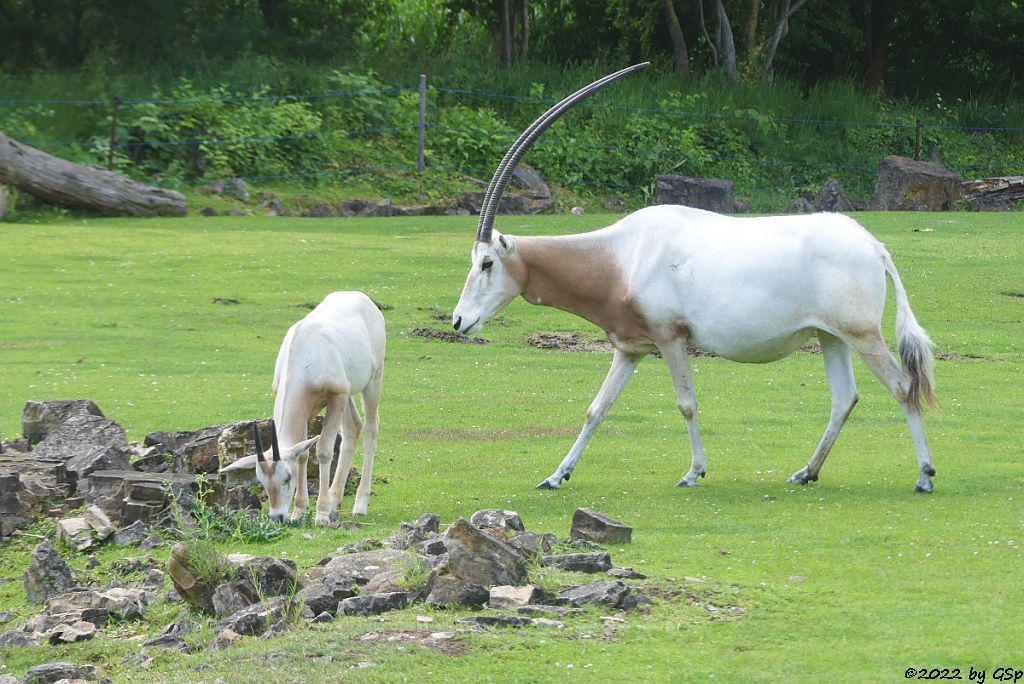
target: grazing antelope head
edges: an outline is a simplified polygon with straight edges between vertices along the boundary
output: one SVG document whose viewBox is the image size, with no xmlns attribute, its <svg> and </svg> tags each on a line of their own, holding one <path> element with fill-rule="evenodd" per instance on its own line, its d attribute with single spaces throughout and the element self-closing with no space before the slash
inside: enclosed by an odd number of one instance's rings
<svg viewBox="0 0 1024 684">
<path fill-rule="evenodd" d="M 519 266 L 514 239 L 493 231 L 494 218 L 502 195 L 511 180 L 515 168 L 532 144 L 563 114 L 580 102 L 623 76 L 648 66 L 649 61 L 626 68 L 604 77 L 577 91 L 553 106 L 525 130 L 511 146 L 498 166 L 484 195 L 475 242 L 471 257 L 471 266 L 463 291 L 453 313 L 452 322 L 456 331 L 462 333 L 478 332 L 489 318 L 499 311 L 523 291 L 525 274 Z"/>
<path fill-rule="evenodd" d="M 305 451 L 317 443 L 319 435 L 290 446 L 283 455 L 278 443 L 277 431 L 273 420 L 270 425 L 272 448 L 264 453 L 257 425 L 255 421 L 251 424 L 255 446 L 255 454 L 244 457 L 221 469 L 221 473 L 251 468 L 255 468 L 256 477 L 267 493 L 269 518 L 277 522 L 284 522 L 288 514 L 289 507 L 294 495 L 298 478 L 296 472 L 298 457 Z M 271 457 L 267 459 L 268 451 Z"/>
</svg>

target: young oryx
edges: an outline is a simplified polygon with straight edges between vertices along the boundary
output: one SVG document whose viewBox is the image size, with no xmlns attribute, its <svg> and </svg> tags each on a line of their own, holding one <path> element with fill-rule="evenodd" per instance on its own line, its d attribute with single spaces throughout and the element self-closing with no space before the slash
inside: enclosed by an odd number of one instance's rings
<svg viewBox="0 0 1024 684">
<path fill-rule="evenodd" d="M 308 449 L 315 444 L 320 476 L 316 518 L 316 524 L 326 524 L 341 501 L 362 423 L 353 399 L 354 394 L 361 393 L 365 420 L 363 469 L 353 508 L 353 515 L 365 515 L 368 509 L 373 463 L 379 428 L 378 406 L 381 394 L 385 348 L 385 322 L 377 306 L 362 292 L 336 292 L 329 295 L 312 311 L 289 329 L 284 338 L 276 362 L 273 383 L 275 396 L 272 458 L 268 461 L 257 439 L 257 454 L 237 460 L 220 472 L 255 467 L 257 477 L 267 492 L 270 518 L 284 521 L 294 495 L 293 521 L 301 519 L 308 505 L 307 476 Z M 306 440 L 307 422 L 326 406 L 321 435 Z M 341 453 L 333 478 L 328 488 L 329 471 L 339 427 L 342 435 Z"/>
<path fill-rule="evenodd" d="M 554 473 L 537 486 L 551 490 L 568 480 L 592 434 L 623 389 L 640 360 L 657 348 L 665 359 L 674 382 L 678 405 L 687 426 L 692 453 L 691 467 L 678 485 L 693 486 L 705 475 L 706 462 L 697 423 L 697 408 L 687 351 L 687 343 L 733 361 L 752 363 L 775 361 L 791 353 L 816 333 L 820 343 L 832 399 L 828 426 L 810 461 L 787 481 L 802 484 L 817 480 L 821 467 L 858 398 L 851 361 L 853 350 L 894 395 L 906 416 L 918 463 L 917 492 L 931 492 L 934 470 L 921 415 L 921 400 L 933 403 L 930 340 L 913 315 L 902 283 L 888 251 L 854 220 L 837 214 L 736 219 L 681 206 L 654 206 L 642 209 L 603 229 L 584 234 L 554 237 L 514 237 L 492 230 L 496 207 L 518 161 L 541 133 L 574 104 L 644 63 L 604 77 L 553 106 L 524 132 L 504 156 L 485 194 L 468 276 L 452 318 L 455 330 L 472 334 L 519 294 L 530 303 L 555 307 L 580 316 L 602 328 L 616 349 L 608 375 L 589 409 L 580 436 Z M 880 331 L 886 292 L 886 275 L 892 281 L 896 302 L 896 330 L 902 367 L 890 353 Z"/>
</svg>

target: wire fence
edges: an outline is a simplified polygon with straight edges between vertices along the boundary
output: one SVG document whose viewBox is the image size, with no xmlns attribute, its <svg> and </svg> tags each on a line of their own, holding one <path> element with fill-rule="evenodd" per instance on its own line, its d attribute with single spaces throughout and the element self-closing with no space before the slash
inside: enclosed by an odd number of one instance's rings
<svg viewBox="0 0 1024 684">
<path fill-rule="evenodd" d="M 430 168 L 477 176 L 488 176 L 492 169 L 425 158 L 424 150 L 436 136 L 461 136 L 498 145 L 510 144 L 518 134 L 503 130 L 449 125 L 427 117 L 428 104 L 463 105 L 512 101 L 539 112 L 556 101 L 548 98 L 435 86 L 428 89 L 423 76 L 418 88 L 385 87 L 296 94 L 206 97 L 99 99 L 0 99 L 0 124 L 5 110 L 31 118 L 36 111 L 40 119 L 53 116 L 53 108 L 69 108 L 73 117 L 109 121 L 110 137 L 96 135 L 70 140 L 17 137 L 24 144 L 54 150 L 88 150 L 94 160 L 104 156 L 112 170 L 118 155 L 124 156 L 118 169 L 141 175 L 132 165 L 142 153 L 182 147 L 214 152 L 220 147 L 329 143 L 340 140 L 396 136 L 418 147 L 396 158 L 335 164 L 324 170 L 296 170 L 252 169 L 246 174 L 230 174 L 253 182 L 322 179 L 362 173 L 423 172 Z M 333 127 L 326 116 L 318 130 L 298 133 L 187 136 L 174 140 L 158 131 L 128 133 L 119 125 L 128 115 L 198 106 L 265 105 L 269 107 L 298 103 L 343 106 L 361 98 L 389 102 L 388 108 L 399 120 L 348 128 Z M 799 127 L 826 129 L 894 131 L 913 141 L 914 156 L 920 157 L 923 137 L 933 134 L 959 134 L 966 140 L 978 139 L 978 150 L 959 155 L 970 162 L 949 166 L 967 177 L 1020 174 L 1023 169 L 1014 167 L 1015 159 L 993 158 L 991 139 L 1001 137 L 1020 138 L 1024 127 L 973 127 L 921 121 L 864 121 L 773 116 L 747 112 L 718 112 L 586 102 L 579 108 L 614 113 L 660 117 L 700 124 L 766 126 L 773 129 Z M 840 174 L 854 181 L 848 192 L 867 194 L 878 160 L 889 151 L 867 150 L 856 159 L 822 159 L 809 156 L 771 157 L 718 153 L 706 149 L 700 157 L 705 166 L 725 165 L 784 169 L 803 178 Z M 664 146 L 595 143 L 549 134 L 537 144 L 567 149 L 675 161 L 693 152 Z M 651 186 L 653 176 L 639 183 L 606 178 L 596 182 L 593 178 L 546 176 L 546 181 L 567 187 L 596 187 L 625 192 Z M 151 177 L 151 182 L 168 186 L 207 183 L 220 179 L 201 174 L 195 178 Z M 749 184 L 740 190 L 748 194 L 787 192 L 799 189 L 792 184 L 759 187 Z M 409 104 L 418 101 L 418 112 Z"/>
</svg>

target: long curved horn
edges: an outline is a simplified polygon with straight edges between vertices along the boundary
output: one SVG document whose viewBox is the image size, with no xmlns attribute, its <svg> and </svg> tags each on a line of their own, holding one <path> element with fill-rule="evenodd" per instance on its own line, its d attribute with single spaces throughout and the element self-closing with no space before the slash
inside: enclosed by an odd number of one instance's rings
<svg viewBox="0 0 1024 684">
<path fill-rule="evenodd" d="M 563 114 L 584 99 L 597 92 L 621 77 L 648 66 L 650 62 L 643 62 L 608 75 L 573 93 L 549 109 L 536 120 L 522 133 L 508 150 L 498 166 L 485 193 L 481 209 L 476 239 L 480 242 L 490 243 L 494 219 L 500 199 L 511 178 L 518 163 L 535 141 Z"/>
<path fill-rule="evenodd" d="M 256 421 L 253 421 L 251 426 L 255 444 L 256 456 L 258 462 L 265 462 L 265 459 Z"/>
<path fill-rule="evenodd" d="M 278 443 L 275 424 L 272 419 L 270 423 L 272 442 L 272 457 L 274 462 L 281 461 L 281 456 Z"/>
</svg>

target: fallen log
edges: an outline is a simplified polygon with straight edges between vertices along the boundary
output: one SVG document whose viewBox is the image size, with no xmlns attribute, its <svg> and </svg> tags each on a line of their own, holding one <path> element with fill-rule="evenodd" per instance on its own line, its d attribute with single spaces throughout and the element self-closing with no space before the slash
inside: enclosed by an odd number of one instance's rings
<svg viewBox="0 0 1024 684">
<path fill-rule="evenodd" d="M 989 210 L 1002 211 L 1009 211 L 1014 209 L 1016 204 L 1024 201 L 1024 176 L 1006 176 L 980 179 L 961 184 L 961 195 L 971 209 L 979 211 Z"/>
<path fill-rule="evenodd" d="M 179 192 L 150 186 L 130 180 L 118 174 L 65 160 L 20 143 L 0 132 L 0 184 L 8 184 L 45 201 L 70 207 L 86 209 L 109 215 L 131 215 L 140 216 L 167 215 L 182 216 L 187 214 L 186 198 Z"/>
</svg>

